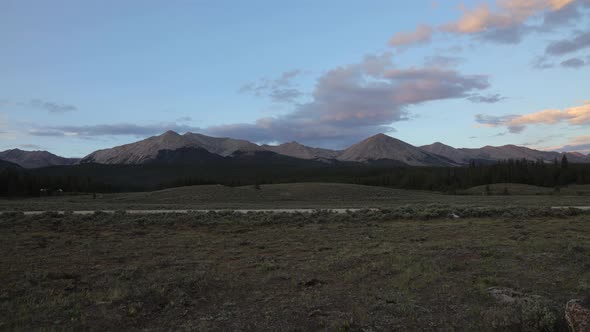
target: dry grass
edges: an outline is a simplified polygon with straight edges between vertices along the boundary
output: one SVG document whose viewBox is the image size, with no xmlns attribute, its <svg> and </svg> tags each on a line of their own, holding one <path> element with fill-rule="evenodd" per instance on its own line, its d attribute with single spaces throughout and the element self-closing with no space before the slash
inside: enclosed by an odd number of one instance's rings
<svg viewBox="0 0 590 332">
<path fill-rule="evenodd" d="M 51 197 L 17 200 L 0 200 L 0 211 L 31 210 L 92 210 L 157 209 L 250 209 L 283 208 L 363 208 L 378 207 L 393 208 L 407 205 L 422 206 L 430 204 L 440 204 L 456 206 L 505 206 L 509 205 L 528 206 L 577 206 L 588 205 L 590 193 L 586 196 L 583 186 L 563 188 L 560 195 L 535 195 L 528 191 L 518 190 L 522 185 L 509 185 L 509 196 L 500 195 L 484 196 L 475 188 L 476 195 L 446 195 L 441 193 L 344 184 L 314 183 L 297 183 L 289 184 L 261 185 L 259 190 L 253 186 L 235 187 L 228 187 L 217 185 L 198 186 L 178 188 L 152 192 L 99 195 L 95 200 L 91 195 Z M 491 185 L 499 188 L 500 185 Z"/>
<path fill-rule="evenodd" d="M 366 212 L 339 216 L 322 213 L 314 215 L 251 215 L 239 217 L 229 213 L 150 217 L 119 215 L 21 217 L 17 215 L 0 217 L 0 329 L 14 330 L 52 329 L 137 330 L 359 330 L 488 330 L 492 327 L 531 330 L 542 328 L 559 328 L 562 322 L 559 310 L 567 300 L 582 295 L 590 289 L 590 217 L 586 215 L 567 217 L 520 217 L 510 214 L 501 218 L 412 220 L 394 218 L 385 213 Z M 489 286 L 509 287 L 528 293 L 542 295 L 551 305 L 546 308 L 516 308 L 496 304 L 486 291 Z"/>
</svg>

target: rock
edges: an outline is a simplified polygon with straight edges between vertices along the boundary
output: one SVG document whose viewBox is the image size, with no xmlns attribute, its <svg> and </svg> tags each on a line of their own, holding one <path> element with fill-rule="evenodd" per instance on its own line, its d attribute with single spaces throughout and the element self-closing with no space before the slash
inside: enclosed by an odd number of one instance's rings
<svg viewBox="0 0 590 332">
<path fill-rule="evenodd" d="M 516 291 L 510 288 L 498 287 L 491 287 L 486 290 L 498 303 L 505 304 L 513 304 L 524 301 L 526 297 L 522 292 Z"/>
<path fill-rule="evenodd" d="M 590 305 L 579 299 L 575 299 L 567 302 L 566 307 L 565 314 L 566 320 L 571 331 L 576 332 L 590 332 Z"/>
<path fill-rule="evenodd" d="M 559 307 L 552 301 L 542 296 L 531 294 L 527 294 L 510 288 L 498 287 L 491 287 L 486 290 L 501 306 L 498 313 L 492 315 L 493 327 L 500 329 L 511 329 L 518 325 L 520 330 L 527 331 L 546 331 L 556 330 L 560 324 L 559 313 Z"/>
</svg>

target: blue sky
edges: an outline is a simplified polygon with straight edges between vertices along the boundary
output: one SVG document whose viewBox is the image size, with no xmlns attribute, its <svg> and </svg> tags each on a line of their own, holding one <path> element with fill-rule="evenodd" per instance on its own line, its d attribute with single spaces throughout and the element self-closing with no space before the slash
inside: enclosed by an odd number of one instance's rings
<svg viewBox="0 0 590 332">
<path fill-rule="evenodd" d="M 95 150 L 131 142 L 171 129 L 247 139 L 262 143 L 279 143 L 294 140 L 314 146 L 341 148 L 381 131 L 418 146 L 438 141 L 457 147 L 516 144 L 542 149 L 590 151 L 590 0 L 405 1 L 102 1 L 56 0 L 52 1 L 0 0 L 0 148 L 43 149 L 65 156 L 83 156 Z"/>
</svg>

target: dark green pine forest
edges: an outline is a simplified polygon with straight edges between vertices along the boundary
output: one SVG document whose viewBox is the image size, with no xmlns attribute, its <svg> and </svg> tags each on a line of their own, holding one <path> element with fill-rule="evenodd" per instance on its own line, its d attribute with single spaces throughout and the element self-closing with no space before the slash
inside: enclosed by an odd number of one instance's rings
<svg viewBox="0 0 590 332">
<path fill-rule="evenodd" d="M 30 169 L 26 170 L 13 164 L 2 164 L 0 170 L 0 196 L 7 197 L 39 196 L 42 189 L 46 189 L 45 194 L 60 190 L 69 193 L 110 193 L 154 190 L 174 187 L 211 184 L 235 186 L 301 182 L 335 182 L 390 187 L 405 189 L 431 190 L 452 193 L 458 190 L 481 185 L 499 183 L 516 183 L 557 188 L 571 184 L 590 184 L 590 164 L 570 164 L 565 157 L 550 163 L 542 161 L 516 160 L 506 160 L 491 164 L 481 164 L 473 162 L 464 167 L 409 167 L 385 161 L 372 162 L 367 164 L 334 162 L 330 163 L 312 161 L 276 159 L 262 160 L 258 159 L 224 160 L 211 163 L 183 164 L 113 165 L 88 164 Z"/>
</svg>

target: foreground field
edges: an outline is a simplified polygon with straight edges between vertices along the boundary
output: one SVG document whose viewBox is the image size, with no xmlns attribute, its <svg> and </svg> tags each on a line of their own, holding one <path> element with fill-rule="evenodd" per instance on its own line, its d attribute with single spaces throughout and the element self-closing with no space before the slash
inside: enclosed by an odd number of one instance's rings
<svg viewBox="0 0 590 332">
<path fill-rule="evenodd" d="M 553 189 L 513 184 L 496 184 L 490 186 L 491 195 L 481 195 L 486 192 L 484 187 L 476 187 L 460 193 L 465 195 L 451 195 L 428 191 L 405 190 L 379 187 L 330 183 L 295 183 L 288 184 L 261 185 L 258 189 L 254 186 L 232 187 L 217 185 L 208 185 L 176 188 L 151 192 L 98 195 L 88 195 L 18 199 L 0 199 L 0 211 L 105 210 L 202 209 L 289 209 L 365 208 L 394 207 L 408 205 L 422 206 L 430 204 L 441 204 L 457 206 L 590 206 L 590 186 L 573 186 L 562 188 L 557 194 Z"/>
<path fill-rule="evenodd" d="M 142 216 L 96 214 L 87 216 L 53 215 L 26 217 L 17 214 L 0 216 L 0 329 L 191 330 L 249 330 L 489 330 L 494 328 L 517 330 L 543 330 L 564 329 L 563 307 L 569 299 L 583 297 L 590 289 L 590 215 L 579 211 L 558 211 L 527 209 L 475 211 L 464 209 L 463 215 L 480 213 L 490 217 L 452 219 L 434 218 L 443 212 L 424 212 L 420 214 L 404 209 L 393 211 L 370 211 L 341 215 L 324 213 L 306 214 L 246 214 L 218 213 L 182 215 Z M 505 287 L 520 292 L 534 300 L 521 303 L 500 304 L 489 294 L 489 287 Z"/>
</svg>

